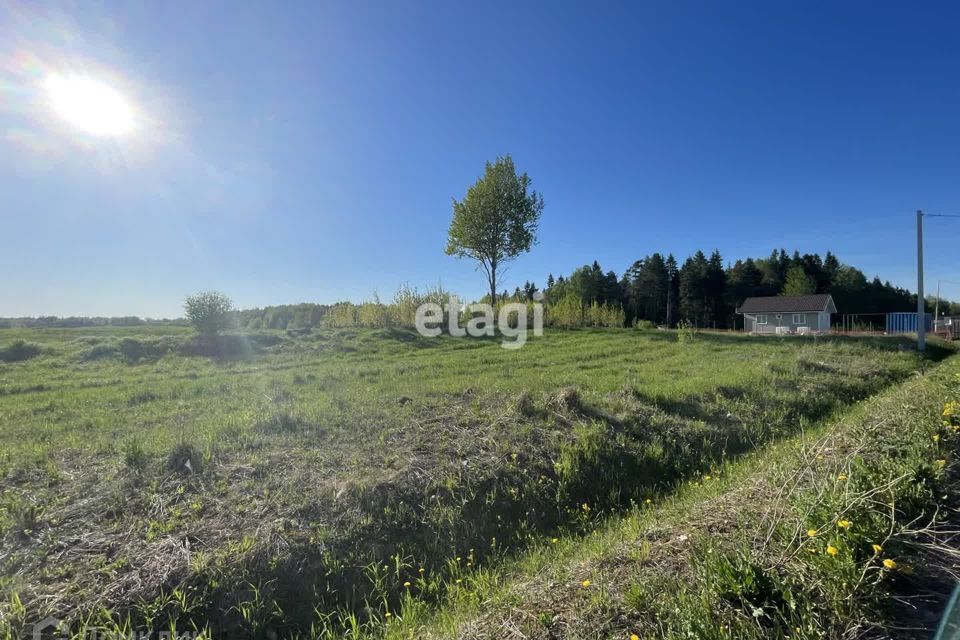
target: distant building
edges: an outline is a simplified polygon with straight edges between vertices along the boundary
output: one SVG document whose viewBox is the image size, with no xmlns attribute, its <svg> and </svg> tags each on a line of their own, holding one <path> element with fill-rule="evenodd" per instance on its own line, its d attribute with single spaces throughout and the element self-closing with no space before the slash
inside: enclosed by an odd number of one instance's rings
<svg viewBox="0 0 960 640">
<path fill-rule="evenodd" d="M 744 332 L 762 334 L 817 334 L 828 333 L 831 328 L 831 314 L 836 313 L 837 309 L 830 294 L 813 294 L 815 295 L 752 297 L 747 299 L 736 309 L 737 313 L 744 315 Z"/>
</svg>

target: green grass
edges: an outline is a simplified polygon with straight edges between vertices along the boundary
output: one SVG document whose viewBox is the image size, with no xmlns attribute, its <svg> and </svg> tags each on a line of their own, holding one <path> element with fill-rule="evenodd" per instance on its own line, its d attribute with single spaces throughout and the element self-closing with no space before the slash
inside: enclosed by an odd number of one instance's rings
<svg viewBox="0 0 960 640">
<path fill-rule="evenodd" d="M 679 344 L 674 333 L 619 330 L 552 332 L 513 352 L 490 340 L 426 339 L 408 331 L 334 330 L 293 337 L 282 333 L 224 337 L 217 358 L 206 357 L 186 329 L 151 328 L 0 331 L 0 348 L 19 339 L 40 346 L 39 356 L 0 365 L 0 563 L 6 612 L 21 610 L 29 621 L 54 613 L 95 626 L 152 624 L 207 627 L 213 634 L 336 633 L 354 626 L 375 634 L 389 627 L 386 612 L 425 610 L 481 580 L 498 581 L 496 566 L 552 536 L 565 541 L 594 529 L 606 517 L 673 493 L 684 481 L 701 476 L 762 445 L 811 427 L 853 403 L 908 377 L 924 363 L 897 340 L 775 339 L 706 333 Z"/>
<path fill-rule="evenodd" d="M 583 536 L 543 541 L 465 592 L 450 594 L 440 607 L 401 612 L 383 635 L 388 638 L 446 638 L 631 638 L 767 638 L 930 637 L 958 580 L 956 535 L 960 502 L 960 472 L 956 453 L 960 435 L 960 360 L 953 358 L 934 371 L 854 406 L 837 420 L 760 449 L 691 482 L 662 501 L 640 505 Z"/>
</svg>

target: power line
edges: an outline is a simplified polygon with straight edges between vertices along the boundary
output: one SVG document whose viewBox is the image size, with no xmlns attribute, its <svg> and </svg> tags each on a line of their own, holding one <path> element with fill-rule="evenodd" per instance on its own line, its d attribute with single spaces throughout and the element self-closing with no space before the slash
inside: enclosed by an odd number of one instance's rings
<svg viewBox="0 0 960 640">
<path fill-rule="evenodd" d="M 960 214 L 938 214 L 922 213 L 923 217 L 943 217 L 956 218 L 960 218 Z"/>
</svg>

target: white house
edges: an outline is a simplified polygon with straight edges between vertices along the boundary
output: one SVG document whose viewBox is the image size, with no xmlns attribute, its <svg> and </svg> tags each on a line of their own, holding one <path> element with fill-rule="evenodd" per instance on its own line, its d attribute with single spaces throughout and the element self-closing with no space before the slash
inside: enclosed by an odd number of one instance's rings
<svg viewBox="0 0 960 640">
<path fill-rule="evenodd" d="M 831 314 L 837 313 L 831 294 L 813 294 L 815 295 L 752 297 L 747 299 L 736 309 L 737 313 L 744 315 L 744 331 L 749 333 L 764 334 L 821 334 L 830 332 Z"/>
</svg>

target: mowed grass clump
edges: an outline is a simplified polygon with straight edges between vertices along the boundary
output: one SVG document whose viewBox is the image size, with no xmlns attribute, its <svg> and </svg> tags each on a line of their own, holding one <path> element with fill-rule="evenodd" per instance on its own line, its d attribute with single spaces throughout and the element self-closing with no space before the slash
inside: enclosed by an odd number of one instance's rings
<svg viewBox="0 0 960 640">
<path fill-rule="evenodd" d="M 604 517 L 670 493 L 683 482 L 772 440 L 795 433 L 913 373 L 922 362 L 896 341 L 762 339 L 706 334 L 680 344 L 672 332 L 596 331 L 551 332 L 519 350 L 502 349 L 496 341 L 424 337 L 400 330 L 335 330 L 231 337 L 249 347 L 210 357 L 179 348 L 143 357 L 86 357 L 92 349 L 133 339 L 142 344 L 190 344 L 189 332 L 168 329 L 12 331 L 51 350 L 48 354 L 0 369 L 0 439 L 2 589 L 36 619 L 54 613 L 74 621 L 96 610 L 104 627 L 125 621 L 248 636 L 380 627 L 407 603 L 430 603 L 545 536 L 579 535 Z"/>
</svg>

